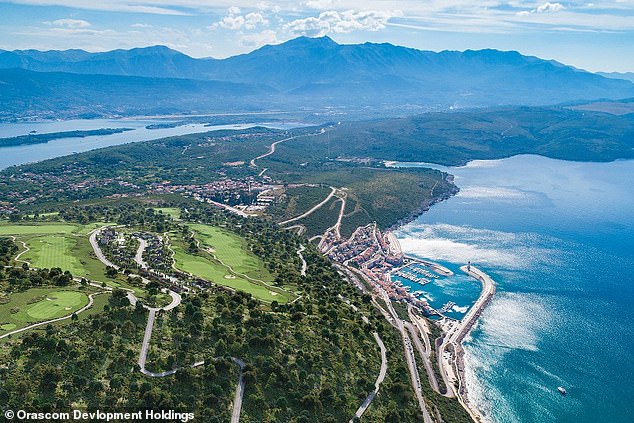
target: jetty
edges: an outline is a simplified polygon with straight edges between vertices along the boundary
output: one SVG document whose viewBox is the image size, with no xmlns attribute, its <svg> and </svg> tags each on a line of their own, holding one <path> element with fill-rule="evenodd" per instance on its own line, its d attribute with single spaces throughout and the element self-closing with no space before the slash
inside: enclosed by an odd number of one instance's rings
<svg viewBox="0 0 634 423">
<path fill-rule="evenodd" d="M 461 403 L 469 413 L 474 421 L 483 423 L 484 419 L 480 414 L 469 402 L 467 395 L 467 390 L 464 378 L 464 351 L 462 345 L 462 341 L 469 332 L 477 320 L 483 310 L 493 297 L 495 293 L 495 281 L 485 273 L 474 266 L 470 264 L 459 268 L 465 273 L 481 282 L 482 289 L 479 297 L 461 321 L 455 323 L 450 325 L 442 343 L 438 348 L 439 363 L 443 377 L 449 379 L 451 375 L 455 377 L 457 384 L 457 389 L 456 396 Z"/>
<path fill-rule="evenodd" d="M 404 256 L 404 262 L 409 265 L 414 263 L 419 264 L 423 266 L 431 268 L 432 270 L 440 275 L 445 276 L 452 276 L 454 273 L 449 269 L 437 263 L 427 260 L 420 259 L 416 257 L 408 256 Z"/>
</svg>

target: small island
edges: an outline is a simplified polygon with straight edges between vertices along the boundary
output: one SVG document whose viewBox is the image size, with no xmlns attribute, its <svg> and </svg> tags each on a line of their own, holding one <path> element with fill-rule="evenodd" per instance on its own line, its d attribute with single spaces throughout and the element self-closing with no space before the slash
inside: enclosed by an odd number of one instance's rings
<svg viewBox="0 0 634 423">
<path fill-rule="evenodd" d="M 102 129 L 88 130 L 80 130 L 49 133 L 39 134 L 35 133 L 31 133 L 14 137 L 0 138 L 0 147 L 34 144 L 42 143 L 46 143 L 52 140 L 66 138 L 82 138 L 91 136 L 108 135 L 134 130 L 131 128 L 100 128 Z"/>
</svg>

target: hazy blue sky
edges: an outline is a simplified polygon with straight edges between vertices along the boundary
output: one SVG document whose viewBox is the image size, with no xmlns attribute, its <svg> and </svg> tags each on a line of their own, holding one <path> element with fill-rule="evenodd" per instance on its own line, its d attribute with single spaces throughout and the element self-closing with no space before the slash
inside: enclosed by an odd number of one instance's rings
<svg viewBox="0 0 634 423">
<path fill-rule="evenodd" d="M 300 35 L 328 35 L 339 43 L 384 42 L 436 51 L 493 48 L 504 50 L 517 50 L 522 53 L 552 59 L 593 71 L 634 71 L 634 0 L 561 1 L 435 0 L 307 0 L 303 1 L 141 0 L 18 0 L 0 3 L 0 49 L 60 49 L 79 48 L 95 51 L 163 44 L 196 57 L 222 57 L 250 51 L 264 44 L 279 43 Z"/>
</svg>

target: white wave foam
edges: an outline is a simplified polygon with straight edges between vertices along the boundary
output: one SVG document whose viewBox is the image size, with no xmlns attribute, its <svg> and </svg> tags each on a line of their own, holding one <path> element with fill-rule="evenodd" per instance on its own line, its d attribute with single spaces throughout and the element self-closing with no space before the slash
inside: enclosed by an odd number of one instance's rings
<svg viewBox="0 0 634 423">
<path fill-rule="evenodd" d="M 489 373 L 494 372 L 499 372 L 504 355 L 515 349 L 534 351 L 539 350 L 539 341 L 538 334 L 542 332 L 548 324 L 549 318 L 548 309 L 540 303 L 537 297 L 532 295 L 511 293 L 504 293 L 497 297 L 485 310 L 477 325 L 478 337 L 469 336 L 465 343 L 465 381 L 470 399 L 489 421 L 520 422 L 521 418 L 515 412 L 511 406 L 508 396 L 491 383 Z"/>
<path fill-rule="evenodd" d="M 469 307 L 467 306 L 460 306 L 454 305 L 452 308 L 453 311 L 460 313 L 466 313 Z"/>
<path fill-rule="evenodd" d="M 442 224 L 427 225 L 415 222 L 407 225 L 400 229 L 396 234 L 404 252 L 421 257 L 463 264 L 470 261 L 476 264 L 483 264 L 495 267 L 514 270 L 532 268 L 537 262 L 554 266 L 560 258 L 552 250 L 539 247 L 540 239 L 538 235 L 527 233 L 520 234 L 461 226 Z"/>
<path fill-rule="evenodd" d="M 522 268 L 521 264 L 522 258 L 512 253 L 497 249 L 484 248 L 474 245 L 452 241 L 453 240 L 438 238 L 427 239 L 411 238 L 399 239 L 403 250 L 407 253 L 421 257 L 463 264 L 470 260 L 474 263 L 485 263 L 502 267 L 515 268 Z"/>
<path fill-rule="evenodd" d="M 461 189 L 457 195 L 457 197 L 476 199 L 498 199 L 515 200 L 528 198 L 528 194 L 525 192 L 517 189 L 498 187 L 474 186 L 468 186 Z"/>
</svg>

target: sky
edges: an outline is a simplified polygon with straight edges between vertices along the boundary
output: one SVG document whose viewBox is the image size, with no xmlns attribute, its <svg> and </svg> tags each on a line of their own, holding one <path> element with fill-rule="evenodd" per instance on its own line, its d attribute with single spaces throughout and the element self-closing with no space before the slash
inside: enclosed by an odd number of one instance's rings
<svg viewBox="0 0 634 423">
<path fill-rule="evenodd" d="M 0 2 L 0 49 L 9 50 L 21 49 L 58 50 L 78 48 L 90 51 L 103 51 L 155 45 L 165 45 L 194 57 L 210 57 L 221 58 L 249 52 L 265 44 L 277 44 L 301 35 L 314 36 L 327 35 L 341 44 L 383 42 L 432 51 L 493 48 L 503 50 L 516 50 L 524 54 L 550 59 L 591 71 L 634 72 L 634 0 L 545 1 L 459 0 L 253 0 L 15 0 Z"/>
</svg>

